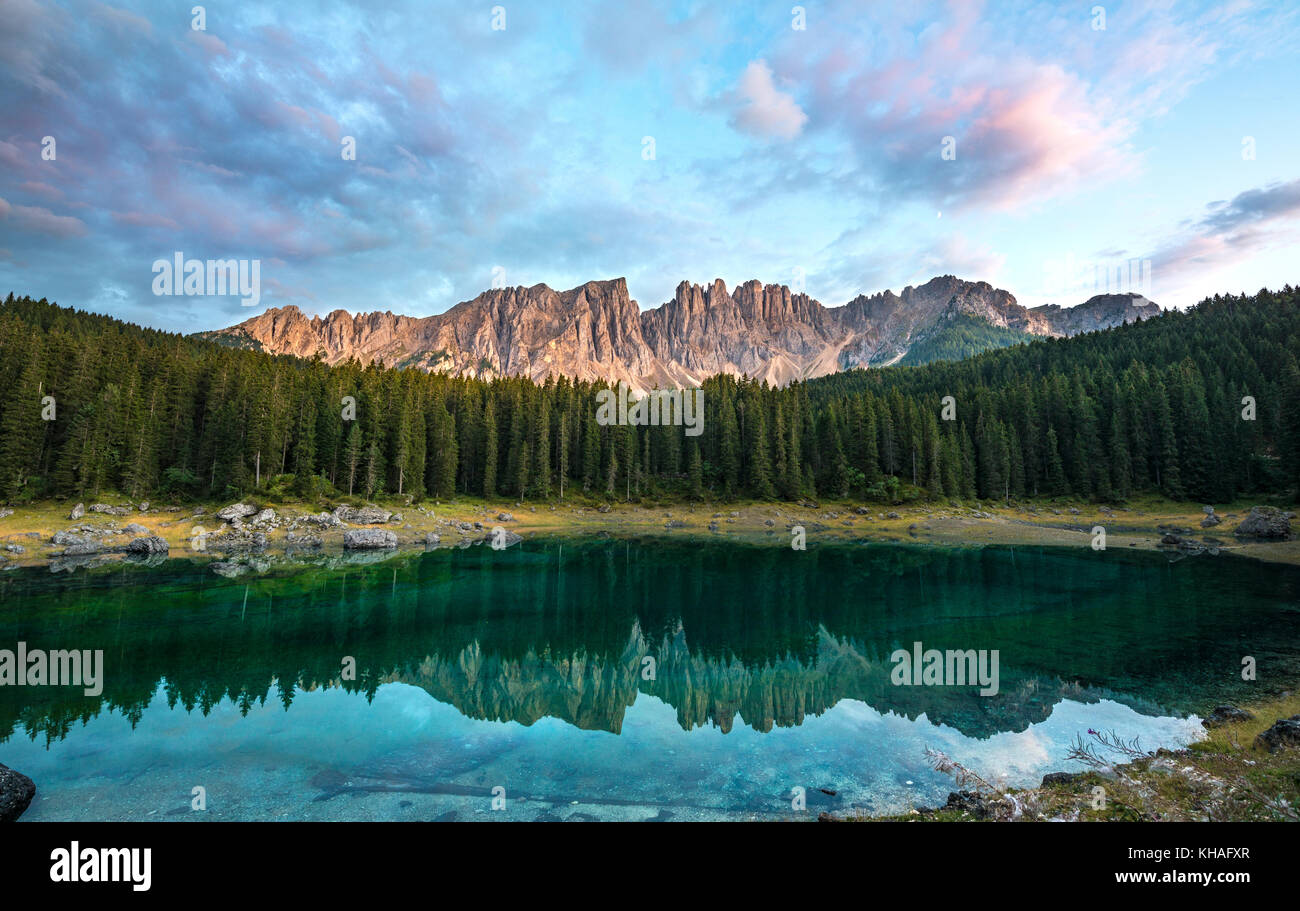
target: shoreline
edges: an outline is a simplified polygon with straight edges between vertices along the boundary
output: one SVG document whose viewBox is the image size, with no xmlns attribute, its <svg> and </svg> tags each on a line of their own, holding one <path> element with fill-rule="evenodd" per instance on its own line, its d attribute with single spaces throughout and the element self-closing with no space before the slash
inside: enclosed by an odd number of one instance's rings
<svg viewBox="0 0 1300 911">
<path fill-rule="evenodd" d="M 1113 755 L 1124 759 L 1078 772 L 1049 772 L 1037 787 L 999 791 L 977 783 L 968 791 L 957 779 L 944 807 L 916 807 L 905 813 L 876 816 L 818 817 L 822 822 L 1053 822 L 1300 821 L 1300 696 L 1291 688 L 1278 696 L 1239 706 L 1223 706 L 1215 711 L 1246 712 L 1245 716 L 1206 719 L 1206 736 L 1182 749 L 1149 752 L 1096 749 L 1098 757 Z"/>
<path fill-rule="evenodd" d="M 166 556 L 210 557 L 294 553 L 377 553 L 395 548 L 344 551 L 343 532 L 354 529 L 382 529 L 394 534 L 398 551 L 460 546 L 482 540 L 497 526 L 521 536 L 587 534 L 693 536 L 788 545 L 792 526 L 803 526 L 809 546 L 818 542 L 909 543 L 945 546 L 1041 546 L 1093 548 L 1095 527 L 1105 529 L 1105 547 L 1166 552 L 1172 559 L 1212 559 L 1229 555 L 1300 567 L 1300 539 L 1278 540 L 1239 539 L 1232 534 L 1251 506 L 1231 503 L 1215 513 L 1220 525 L 1201 529 L 1205 513 L 1198 505 L 1155 501 L 1114 509 L 1104 506 L 1032 503 L 1015 505 L 915 503 L 895 506 L 837 501 L 814 503 L 742 502 L 727 504 L 673 504 L 603 503 L 591 499 L 544 504 L 473 500 L 379 507 L 372 519 L 388 514 L 387 521 L 351 521 L 319 526 L 322 506 L 249 500 L 249 508 L 273 510 L 270 520 L 224 522 L 215 513 L 231 504 L 192 506 L 133 504 L 109 497 L 104 505 L 118 514 L 88 511 L 76 520 L 69 518 L 70 505 L 51 503 L 19 507 L 0 518 L 0 569 L 55 563 L 101 564 L 123 554 L 130 540 L 155 537 L 167 543 Z M 1168 543 L 1170 533 L 1183 541 L 1182 547 Z"/>
</svg>

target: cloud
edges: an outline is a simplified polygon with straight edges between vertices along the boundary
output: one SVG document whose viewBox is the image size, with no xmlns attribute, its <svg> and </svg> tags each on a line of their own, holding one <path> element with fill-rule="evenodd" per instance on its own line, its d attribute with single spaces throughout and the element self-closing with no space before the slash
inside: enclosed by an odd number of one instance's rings
<svg viewBox="0 0 1300 911">
<path fill-rule="evenodd" d="M 774 83 L 772 71 L 765 60 L 755 60 L 748 65 L 741 76 L 735 92 L 737 106 L 731 122 L 733 126 L 753 135 L 770 138 L 791 139 L 799 135 L 808 117 L 791 94 L 779 90 Z"/>
<path fill-rule="evenodd" d="M 0 220 L 16 222 L 21 230 L 37 232 L 63 238 L 82 236 L 88 233 L 86 224 L 75 217 L 57 215 L 45 208 L 13 205 L 0 196 Z"/>
<path fill-rule="evenodd" d="M 1208 204 L 1204 215 L 1167 240 L 1151 256 L 1151 273 L 1162 288 L 1173 292 L 1199 287 L 1192 299 L 1199 298 L 1207 288 L 1212 276 L 1232 266 L 1236 266 L 1269 249 L 1295 242 L 1296 224 L 1300 219 L 1300 179 L 1243 191 L 1228 201 L 1218 201 Z"/>
</svg>

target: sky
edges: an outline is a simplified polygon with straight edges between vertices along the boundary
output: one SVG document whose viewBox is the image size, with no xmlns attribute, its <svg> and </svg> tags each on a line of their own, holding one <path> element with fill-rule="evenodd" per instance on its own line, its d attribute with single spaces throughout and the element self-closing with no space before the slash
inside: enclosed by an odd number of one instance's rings
<svg viewBox="0 0 1300 911">
<path fill-rule="evenodd" d="M 536 2 L 315 2 L 261 4 L 0 0 L 0 295 L 10 291 L 185 333 L 231 325 L 272 306 L 296 305 L 308 313 L 384 310 L 417 316 L 438 313 L 491 287 L 545 283 L 558 290 L 622 275 L 643 309 L 664 303 L 682 280 L 785 283 L 831 306 L 947 273 L 1009 289 L 1023 305 L 1078 304 L 1096 292 L 1138 290 L 1165 307 L 1186 307 L 1209 295 L 1299 284 L 1300 188 L 1300 4 L 1285 2 L 982 3 L 978 2 Z M 261 290 L 256 305 L 236 294 L 157 295 L 155 262 L 183 259 L 258 261 Z"/>
</svg>

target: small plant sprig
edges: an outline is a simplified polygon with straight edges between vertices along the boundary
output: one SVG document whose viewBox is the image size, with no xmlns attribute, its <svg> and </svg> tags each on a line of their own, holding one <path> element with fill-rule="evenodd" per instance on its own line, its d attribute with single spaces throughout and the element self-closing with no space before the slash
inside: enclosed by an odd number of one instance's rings
<svg viewBox="0 0 1300 911">
<path fill-rule="evenodd" d="M 971 788 L 978 794 L 989 797 L 996 797 L 1008 803 L 1012 809 L 1011 819 L 1018 819 L 1024 814 L 1025 808 L 1017 798 L 995 786 L 973 770 L 953 759 L 941 751 L 926 747 L 923 753 L 935 771 L 952 776 L 958 787 Z"/>
</svg>

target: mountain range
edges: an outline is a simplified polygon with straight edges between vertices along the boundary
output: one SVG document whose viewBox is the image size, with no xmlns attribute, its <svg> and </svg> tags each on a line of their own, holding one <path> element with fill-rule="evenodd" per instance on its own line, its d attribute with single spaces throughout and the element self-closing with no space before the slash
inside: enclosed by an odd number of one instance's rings
<svg viewBox="0 0 1300 911">
<path fill-rule="evenodd" d="M 540 382 L 550 375 L 624 382 L 636 389 L 698 385 L 707 376 L 722 373 L 760 378 L 778 386 L 847 369 L 958 357 L 1036 337 L 1071 336 L 1160 315 L 1162 308 L 1137 293 L 1102 294 L 1070 308 L 1048 305 L 1026 309 L 1006 290 L 945 275 L 895 294 L 888 290 L 831 308 L 786 286 L 748 281 L 729 291 L 720 278 L 705 286 L 681 281 L 672 300 L 644 312 L 629 295 L 625 278 L 591 282 L 558 292 L 543 284 L 489 290 L 438 315 L 414 318 L 385 311 L 355 314 L 338 309 L 323 317 L 308 317 L 297 306 L 276 307 L 234 326 L 198 335 L 228 345 L 306 357 L 319 356 L 330 364 L 351 359 L 481 378 L 521 375 Z"/>
</svg>

